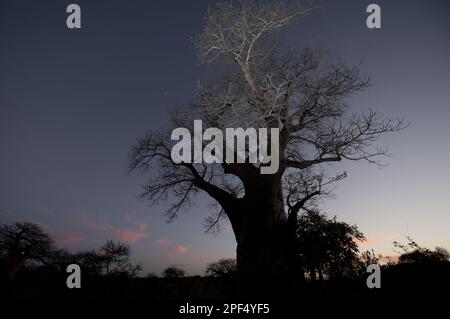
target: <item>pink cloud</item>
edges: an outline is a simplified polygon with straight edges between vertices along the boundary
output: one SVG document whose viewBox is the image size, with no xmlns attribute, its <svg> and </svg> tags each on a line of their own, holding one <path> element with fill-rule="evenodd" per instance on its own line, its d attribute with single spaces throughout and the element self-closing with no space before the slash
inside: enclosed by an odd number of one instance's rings
<svg viewBox="0 0 450 319">
<path fill-rule="evenodd" d="M 159 245 L 163 247 L 166 247 L 166 251 L 162 253 L 163 258 L 167 260 L 172 261 L 179 255 L 183 255 L 187 253 L 188 249 L 188 247 L 182 245 L 174 246 L 173 242 L 171 240 L 165 239 L 160 239 L 155 241 Z"/>
<path fill-rule="evenodd" d="M 141 231 L 124 230 L 118 229 L 114 229 L 114 232 L 117 239 L 126 243 L 134 243 L 148 236 L 146 233 Z"/>
<path fill-rule="evenodd" d="M 34 221 L 34 222 L 42 227 L 54 240 L 57 244 L 66 245 L 73 245 L 78 243 L 84 240 L 84 237 L 81 236 L 69 231 L 57 228 L 54 227 L 48 224 L 36 221 Z"/>
<path fill-rule="evenodd" d="M 359 246 L 364 246 L 377 244 L 382 243 L 389 241 L 391 241 L 396 237 L 393 235 L 381 235 L 383 236 L 379 236 L 367 237 L 367 239 L 363 241 L 360 241 L 358 242 Z"/>
<path fill-rule="evenodd" d="M 142 223 L 133 229 L 116 227 L 109 225 L 103 225 L 95 223 L 89 221 L 85 218 L 82 218 L 79 223 L 86 228 L 94 232 L 98 235 L 107 238 L 122 241 L 126 243 L 131 244 L 135 243 L 147 237 L 148 235 L 147 231 L 148 225 L 144 223 Z"/>
<path fill-rule="evenodd" d="M 177 246 L 176 248 L 175 246 L 174 252 L 178 254 L 185 254 L 187 252 L 188 248 L 185 246 Z"/>
</svg>

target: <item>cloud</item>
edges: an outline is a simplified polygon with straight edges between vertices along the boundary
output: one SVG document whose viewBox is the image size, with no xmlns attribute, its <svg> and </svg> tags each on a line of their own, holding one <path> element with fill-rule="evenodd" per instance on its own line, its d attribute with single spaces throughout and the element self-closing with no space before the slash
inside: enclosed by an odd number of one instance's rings
<svg viewBox="0 0 450 319">
<path fill-rule="evenodd" d="M 73 245 L 78 243 L 84 240 L 84 237 L 69 231 L 54 227 L 48 224 L 42 222 L 36 221 L 31 221 L 41 226 L 50 236 L 57 244 L 64 245 Z"/>
<path fill-rule="evenodd" d="M 131 244 L 135 243 L 147 237 L 149 233 L 147 232 L 148 226 L 145 222 L 138 225 L 133 228 L 122 228 L 109 225 L 106 224 L 104 225 L 88 221 L 86 218 L 82 218 L 79 223 L 85 228 L 93 232 L 98 236 L 101 236 L 108 239 L 118 240 L 126 243 Z"/>
<path fill-rule="evenodd" d="M 382 236 L 377 236 L 367 237 L 367 239 L 363 241 L 358 241 L 358 245 L 361 246 L 365 246 L 378 244 L 386 242 L 391 241 L 397 236 L 394 235 L 380 235 Z"/>
<path fill-rule="evenodd" d="M 137 231 L 122 229 L 112 229 L 113 234 L 116 238 L 117 239 L 126 243 L 134 243 L 138 241 L 147 237 L 147 233 L 142 231 Z"/>
<path fill-rule="evenodd" d="M 175 253 L 180 254 L 185 254 L 187 252 L 188 248 L 185 246 L 176 246 L 174 250 Z"/>
<path fill-rule="evenodd" d="M 155 241 L 158 245 L 165 248 L 165 252 L 162 253 L 163 258 L 170 261 L 173 261 L 177 256 L 186 254 L 188 252 L 188 248 L 187 246 L 179 245 L 175 245 L 174 246 L 173 241 L 166 239 L 159 239 Z"/>
</svg>

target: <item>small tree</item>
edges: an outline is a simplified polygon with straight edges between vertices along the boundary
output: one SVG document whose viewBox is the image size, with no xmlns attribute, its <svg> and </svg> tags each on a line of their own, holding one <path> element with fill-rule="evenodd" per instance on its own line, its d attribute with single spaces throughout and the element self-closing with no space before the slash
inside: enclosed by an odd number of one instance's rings
<svg viewBox="0 0 450 319">
<path fill-rule="evenodd" d="M 381 254 L 377 254 L 373 249 L 369 250 L 366 250 L 362 252 L 354 262 L 354 264 L 349 267 L 353 270 L 355 277 L 357 277 L 362 278 L 367 276 L 367 267 L 370 265 L 375 264 L 381 266 L 380 262 L 383 257 Z M 389 259 L 387 259 L 387 263 L 385 263 L 385 265 L 389 264 Z"/>
<path fill-rule="evenodd" d="M 78 252 L 71 257 L 72 262 L 77 263 L 82 268 L 85 273 L 96 276 L 107 275 L 107 276 L 122 275 L 129 277 L 134 277 L 141 270 L 141 266 L 132 264 L 130 260 L 130 255 L 131 255 L 129 246 L 123 242 L 108 240 L 100 249 L 88 251 Z"/>
<path fill-rule="evenodd" d="M 18 222 L 10 225 L 4 224 L 0 226 L 0 253 L 2 270 L 1 272 L 3 277 L 11 278 L 27 261 L 31 261 L 46 264 L 48 264 L 54 250 L 54 245 L 53 241 L 47 233 L 39 226 L 35 224 L 27 222 Z"/>
<path fill-rule="evenodd" d="M 357 240 L 364 240 L 364 235 L 359 231 L 356 225 L 350 225 L 344 222 L 337 222 L 336 217 L 330 218 L 316 211 L 308 211 L 300 216 L 298 220 L 298 241 L 300 260 L 303 265 L 305 270 L 309 272 L 311 280 L 315 280 L 317 273 L 321 281 L 325 273 L 333 278 L 340 277 L 347 275 L 353 275 L 356 271 L 355 267 L 358 262 L 358 249 Z"/>
<path fill-rule="evenodd" d="M 68 265 L 75 262 L 75 259 L 74 254 L 71 253 L 65 249 L 56 249 L 52 254 L 50 260 L 50 265 L 59 271 L 63 271 L 65 272 L 67 265 Z"/>
<path fill-rule="evenodd" d="M 99 276 L 103 274 L 104 264 L 104 260 L 103 256 L 93 249 L 89 251 L 84 251 L 78 252 L 73 255 L 72 261 L 77 264 L 81 267 L 84 274 L 95 276 Z"/>
<path fill-rule="evenodd" d="M 228 258 L 230 259 L 220 259 L 219 261 L 212 263 L 208 265 L 205 273 L 209 276 L 230 278 L 230 277 L 234 276 L 237 270 L 236 264 L 236 260 L 232 258 Z"/>
<path fill-rule="evenodd" d="M 185 271 L 175 266 L 170 266 L 163 271 L 162 276 L 166 278 L 180 278 L 185 276 Z"/>
<path fill-rule="evenodd" d="M 128 245 L 122 242 L 118 241 L 108 240 L 100 249 L 100 251 L 103 261 L 106 275 L 125 275 L 130 277 L 134 277 L 141 269 L 141 265 L 133 265 L 130 261 L 130 249 Z"/>
<path fill-rule="evenodd" d="M 427 248 L 422 247 L 415 241 L 409 236 L 407 236 L 407 244 L 402 244 L 394 240 L 394 246 L 402 253 L 399 257 L 399 263 L 431 263 L 448 262 L 450 258 L 450 252 L 444 248 L 440 247 L 436 247 L 434 251 Z"/>
</svg>

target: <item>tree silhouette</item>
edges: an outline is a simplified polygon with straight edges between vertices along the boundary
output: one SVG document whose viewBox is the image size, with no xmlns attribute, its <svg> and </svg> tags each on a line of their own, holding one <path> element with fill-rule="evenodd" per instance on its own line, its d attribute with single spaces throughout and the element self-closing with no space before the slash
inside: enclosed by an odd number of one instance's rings
<svg viewBox="0 0 450 319">
<path fill-rule="evenodd" d="M 100 253 L 95 250 L 90 250 L 88 251 L 81 251 L 76 253 L 72 256 L 71 263 L 77 264 L 82 268 L 83 274 L 93 276 L 101 276 L 104 272 L 105 262 L 105 258 Z"/>
<path fill-rule="evenodd" d="M 129 277 L 134 277 L 141 269 L 141 265 L 133 265 L 130 261 L 130 249 L 128 245 L 122 242 L 109 240 L 100 248 L 100 252 L 103 259 L 105 270 L 105 275 L 125 275 Z"/>
<path fill-rule="evenodd" d="M 361 278 L 367 275 L 367 267 L 370 265 L 377 264 L 375 265 L 381 266 L 381 261 L 383 258 L 382 254 L 377 253 L 372 249 L 370 250 L 366 250 L 362 252 L 361 253 L 359 257 L 358 255 L 358 259 L 353 267 L 355 270 L 355 275 Z M 392 262 L 388 259 L 390 258 L 384 258 L 388 261 L 384 264 L 387 265 L 391 263 Z"/>
<path fill-rule="evenodd" d="M 170 266 L 163 271 L 162 276 L 168 278 L 180 278 L 185 276 L 185 271 L 175 266 Z"/>
<path fill-rule="evenodd" d="M 153 272 L 149 272 L 148 274 L 147 272 L 146 278 L 157 278 L 158 276 Z"/>
<path fill-rule="evenodd" d="M 356 275 L 358 262 L 359 262 L 358 255 L 359 252 L 357 242 L 359 240 L 363 240 L 364 236 L 355 225 L 350 225 L 344 222 L 339 222 L 335 218 L 329 218 L 325 215 L 315 211 L 310 211 L 301 215 L 298 220 L 298 243 L 301 260 L 306 270 L 309 272 L 311 280 L 315 280 L 317 273 L 321 281 L 325 273 L 332 278 L 341 277 L 345 275 Z"/>
<path fill-rule="evenodd" d="M 384 286 L 389 288 L 389 283 L 404 287 L 405 293 L 412 291 L 422 292 L 426 291 L 428 295 L 438 291 L 441 295 L 442 286 L 450 283 L 450 254 L 447 249 L 438 247 L 433 250 L 421 246 L 410 236 L 406 236 L 407 243 L 403 244 L 396 241 L 393 242 L 394 246 L 394 251 L 400 254 L 396 262 L 392 261 L 384 266 L 383 272 L 385 280 L 388 284 Z"/>
<path fill-rule="evenodd" d="M 10 225 L 6 224 L 0 225 L 0 254 L 2 270 L 1 273 L 2 277 L 11 278 L 27 261 L 31 261 L 48 264 L 54 252 L 53 242 L 49 235 L 43 231 L 41 227 L 35 224 L 27 222 L 18 222 Z"/>
<path fill-rule="evenodd" d="M 259 168 L 266 164 L 236 163 L 174 163 L 171 158 L 170 130 L 149 133 L 137 141 L 132 150 L 130 158 L 130 170 L 152 170 L 151 180 L 145 185 L 141 197 L 155 204 L 170 201 L 167 217 L 170 222 L 176 218 L 180 210 L 189 208 L 195 194 L 201 191 L 206 192 L 218 206 L 217 211 L 208 220 L 210 229 L 225 216 L 230 220 L 237 244 L 237 264 L 239 272 L 250 275 L 256 271 L 266 275 L 274 274 L 296 274 L 299 270 L 296 241 L 297 217 L 303 208 L 312 206 L 318 198 L 329 194 L 331 184 L 343 178 L 345 174 L 328 178 L 323 164 L 363 160 L 378 165 L 383 165 L 379 157 L 388 154 L 386 149 L 371 147 L 382 133 L 398 131 L 404 127 L 402 120 L 383 119 L 375 111 L 364 114 L 350 114 L 345 100 L 371 85 L 369 77 L 361 73 L 358 67 L 348 65 L 324 50 L 305 49 L 299 51 L 287 49 L 276 41 L 277 32 L 313 10 L 312 6 L 289 5 L 281 1 L 269 2 L 241 1 L 220 3 L 208 11 L 203 31 L 195 42 L 200 62 L 223 64 L 221 77 L 200 87 L 187 106 L 176 109 L 172 115 L 172 127 L 192 128 L 194 119 L 201 119 L 205 127 L 215 127 L 224 131 L 227 127 L 254 128 L 279 128 L 279 170 L 273 174 L 261 174 Z"/>
<path fill-rule="evenodd" d="M 135 277 L 141 269 L 141 265 L 134 265 L 131 261 L 131 254 L 129 246 L 125 243 L 119 241 L 107 240 L 105 244 L 96 250 L 84 251 L 79 252 L 72 255 L 63 255 L 63 261 L 80 265 L 84 273 L 93 276 L 99 276 L 103 275 L 110 276 L 118 276 Z"/>
<path fill-rule="evenodd" d="M 402 252 L 398 259 L 399 263 L 431 263 L 450 262 L 450 254 L 448 250 L 444 248 L 440 247 L 436 247 L 434 251 L 427 248 L 421 247 L 411 236 L 407 236 L 407 244 L 402 244 L 394 240 L 394 246 Z"/>
<path fill-rule="evenodd" d="M 217 277 L 219 277 L 230 278 L 234 276 L 237 270 L 236 264 L 236 260 L 231 258 L 227 258 L 229 259 L 221 259 L 216 262 L 209 264 L 206 269 L 206 275 Z"/>
</svg>

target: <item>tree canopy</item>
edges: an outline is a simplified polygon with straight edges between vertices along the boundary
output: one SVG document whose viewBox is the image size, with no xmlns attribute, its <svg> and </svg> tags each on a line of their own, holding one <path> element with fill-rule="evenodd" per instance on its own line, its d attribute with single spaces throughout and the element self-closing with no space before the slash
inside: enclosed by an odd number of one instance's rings
<svg viewBox="0 0 450 319">
<path fill-rule="evenodd" d="M 17 222 L 13 224 L 6 224 L 0 225 L 0 257 L 2 261 L 2 277 L 4 276 L 9 277 L 14 275 L 25 263 L 30 261 L 44 264 L 48 264 L 52 257 L 54 250 L 54 242 L 46 232 L 39 225 L 28 222 Z"/>
<path fill-rule="evenodd" d="M 150 180 L 143 187 L 142 198 L 155 205 L 169 203 L 167 217 L 169 221 L 175 220 L 181 210 L 189 209 L 196 194 L 201 190 L 210 196 L 218 207 L 206 221 L 207 229 L 213 230 L 223 217 L 229 218 L 237 241 L 237 263 L 240 270 L 271 268 L 273 272 L 283 271 L 287 263 L 293 265 L 297 215 L 305 208 L 313 207 L 319 198 L 330 195 L 333 184 L 345 177 L 347 173 L 329 174 L 326 165 L 340 162 L 344 160 L 361 161 L 383 166 L 382 157 L 388 154 L 388 149 L 374 145 L 382 134 L 399 131 L 406 126 L 402 119 L 384 118 L 374 111 L 354 112 L 349 109 L 348 99 L 371 85 L 370 77 L 362 72 L 359 65 L 352 65 L 324 50 L 312 48 L 291 49 L 277 41 L 278 32 L 293 24 L 301 17 L 313 12 L 314 6 L 281 1 L 259 2 L 255 1 L 220 2 L 207 12 L 203 32 L 194 40 L 200 63 L 218 65 L 219 76 L 199 87 L 189 102 L 173 111 L 171 125 L 166 129 L 149 131 L 146 135 L 138 139 L 130 154 L 130 169 L 150 172 Z M 267 164 L 246 162 L 238 163 L 226 160 L 222 163 L 175 163 L 171 157 L 171 129 L 179 127 L 192 129 L 195 119 L 200 120 L 207 126 L 221 129 L 232 128 L 279 128 L 279 170 L 273 174 L 261 174 L 259 168 Z"/>
<path fill-rule="evenodd" d="M 172 266 L 168 267 L 162 272 L 162 276 L 166 278 L 180 278 L 185 276 L 186 272 L 180 268 L 175 266 Z"/>
<path fill-rule="evenodd" d="M 209 264 L 206 269 L 206 275 L 217 277 L 223 277 L 228 278 L 234 276 L 237 270 L 236 264 L 236 260 L 232 258 L 229 258 L 225 259 L 221 259 L 216 262 Z"/>
<path fill-rule="evenodd" d="M 360 232 L 356 225 L 350 225 L 344 222 L 337 221 L 336 217 L 330 218 L 323 214 L 316 211 L 308 211 L 301 215 L 298 222 L 298 241 L 299 253 L 304 267 L 309 273 L 312 280 L 316 280 L 316 273 L 322 280 L 324 273 L 330 277 L 341 277 L 347 275 L 355 275 L 357 270 L 356 267 L 358 263 L 359 253 L 358 242 L 365 239 L 364 235 Z"/>
</svg>

